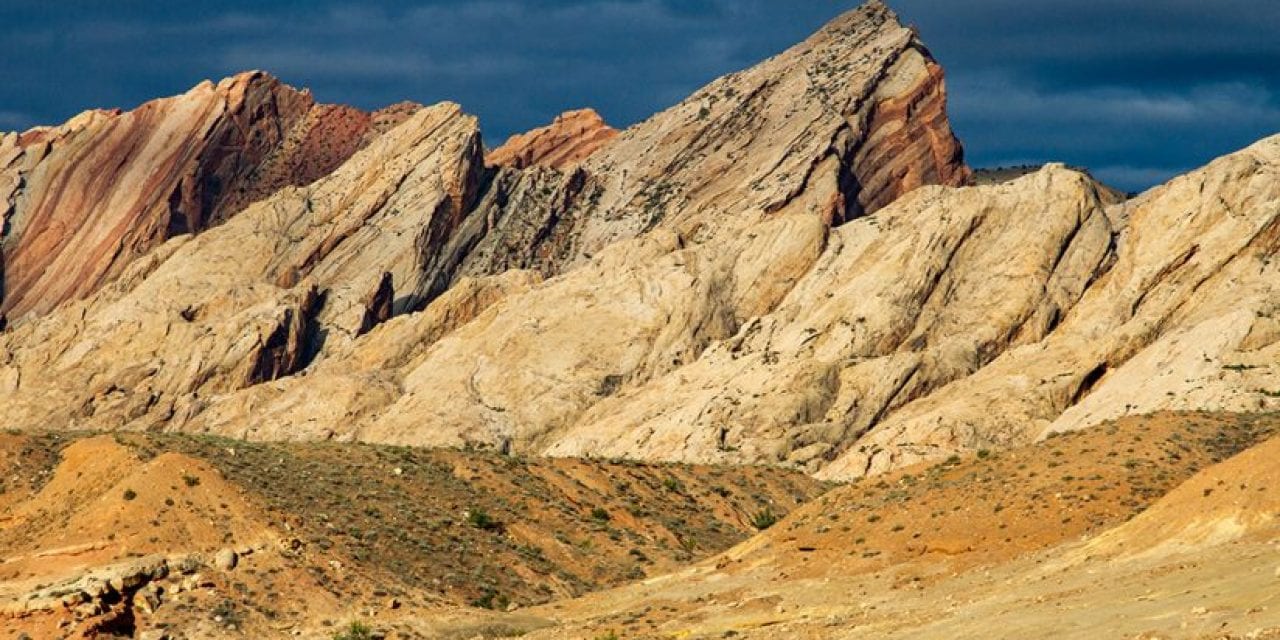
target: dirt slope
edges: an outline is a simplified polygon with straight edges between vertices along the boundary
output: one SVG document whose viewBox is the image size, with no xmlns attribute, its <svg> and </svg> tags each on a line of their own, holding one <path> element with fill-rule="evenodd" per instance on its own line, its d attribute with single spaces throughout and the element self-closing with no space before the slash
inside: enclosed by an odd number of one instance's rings
<svg viewBox="0 0 1280 640">
<path fill-rule="evenodd" d="M 598 638 L 613 632 L 624 638 L 1039 637 L 1132 637 L 1151 629 L 1172 637 L 1202 637 L 1224 622 L 1234 630 L 1280 626 L 1280 611 L 1273 611 L 1277 592 L 1257 590 L 1274 582 L 1280 551 L 1267 542 L 1278 532 L 1270 520 L 1256 517 L 1253 541 L 1233 547 L 1213 538 L 1197 549 L 1170 547 L 1148 532 L 1197 522 L 1184 503 L 1194 496 L 1202 513 L 1268 513 L 1272 499 L 1258 489 L 1265 458 L 1274 452 L 1280 419 L 1275 416 L 1173 413 L 1127 419 L 1018 449 L 914 468 L 838 488 L 751 540 L 691 569 L 630 586 L 536 609 L 564 626 L 532 634 L 537 638 Z M 1234 475 L 1241 466 L 1258 469 L 1244 493 L 1219 490 L 1205 497 L 1201 485 Z M 1127 560 L 1104 559 L 1108 539 L 1164 550 Z M 1113 625 L 1126 619 L 1123 634 Z"/>
<path fill-rule="evenodd" d="M 45 637 L 115 631 L 133 633 L 168 626 L 193 638 L 249 633 L 272 638 L 360 618 L 407 637 L 486 627 L 516 629 L 543 624 L 521 613 L 493 620 L 473 608 L 503 610 L 562 598 L 672 570 L 743 540 L 763 514 L 780 517 L 824 489 L 801 474 L 770 469 L 693 467 L 579 460 L 528 460 L 495 454 L 331 444 L 252 444 L 224 439 L 157 435 L 73 436 L 2 436 L 5 489 L 0 495 L 0 628 Z M 219 567 L 218 556 L 233 551 L 239 555 L 237 569 Z M 99 594 L 95 583 L 116 585 Z"/>
</svg>

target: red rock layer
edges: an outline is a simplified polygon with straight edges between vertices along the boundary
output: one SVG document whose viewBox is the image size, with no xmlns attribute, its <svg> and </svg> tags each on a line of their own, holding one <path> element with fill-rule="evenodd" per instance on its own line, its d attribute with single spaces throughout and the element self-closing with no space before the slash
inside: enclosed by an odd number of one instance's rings
<svg viewBox="0 0 1280 640">
<path fill-rule="evenodd" d="M 508 141 L 487 155 L 486 163 L 491 166 L 505 166 L 521 169 L 534 165 L 561 168 L 584 160 L 603 145 L 617 136 L 618 132 L 607 124 L 598 113 L 590 108 L 562 113 L 548 126 L 512 136 Z"/>
<path fill-rule="evenodd" d="M 863 212 L 871 213 L 887 205 L 906 193 L 924 185 L 936 184 L 961 187 L 971 179 L 971 171 L 964 161 L 962 146 L 951 130 L 946 110 L 946 93 L 943 69 L 923 49 L 907 49 L 924 57 L 925 70 L 910 89 L 903 93 L 880 101 L 873 108 L 867 130 L 872 133 L 858 151 L 853 165 L 855 176 L 861 187 L 857 200 Z"/>
<path fill-rule="evenodd" d="M 16 321 L 30 314 L 43 315 L 64 302 L 90 295 L 137 257 L 170 237 L 207 229 L 285 186 L 307 184 L 331 172 L 379 133 L 402 120 L 413 108 L 402 106 L 372 115 L 346 106 L 316 105 L 309 91 L 298 91 L 261 72 L 248 72 L 215 84 L 205 82 L 184 95 L 148 102 L 132 112 L 90 111 L 60 127 L 36 129 L 0 142 L 0 214 L 5 224 L 0 262 L 0 315 Z"/>
</svg>

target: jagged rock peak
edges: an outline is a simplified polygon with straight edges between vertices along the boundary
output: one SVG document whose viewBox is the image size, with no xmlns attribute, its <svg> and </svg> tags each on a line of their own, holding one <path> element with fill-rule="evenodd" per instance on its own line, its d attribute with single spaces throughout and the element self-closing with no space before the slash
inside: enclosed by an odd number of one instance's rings
<svg viewBox="0 0 1280 640">
<path fill-rule="evenodd" d="M 546 166 L 559 169 L 582 161 L 616 136 L 618 132 L 607 124 L 597 112 L 589 108 L 566 111 L 557 116 L 551 124 L 522 134 L 513 135 L 504 144 L 490 152 L 486 158 L 486 163 L 492 166 L 506 166 L 521 169 L 534 165 Z"/>
<path fill-rule="evenodd" d="M 82 299 L 118 275 L 128 264 L 168 238 L 217 226 L 250 204 L 286 186 L 304 185 L 330 173 L 369 141 L 405 119 L 414 109 L 402 105 L 373 115 L 348 106 L 317 104 L 308 90 L 298 90 L 261 71 L 249 71 L 215 82 L 206 80 L 182 95 L 150 101 L 132 110 L 88 110 L 58 127 L 40 127 L 0 138 L 0 216 L 5 234 L 0 239 L 0 313 L 16 323 L 30 315 L 43 315 L 68 300 Z"/>
</svg>

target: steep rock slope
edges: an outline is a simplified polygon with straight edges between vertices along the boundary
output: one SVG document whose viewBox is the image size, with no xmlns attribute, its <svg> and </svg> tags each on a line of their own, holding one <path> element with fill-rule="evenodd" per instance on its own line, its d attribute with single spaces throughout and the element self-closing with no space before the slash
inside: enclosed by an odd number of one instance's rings
<svg viewBox="0 0 1280 640">
<path fill-rule="evenodd" d="M 766 218 L 803 212 L 837 223 L 875 210 L 896 196 L 924 184 L 962 185 L 971 175 L 946 118 L 942 71 L 913 31 L 901 25 L 893 11 L 875 0 L 832 21 L 804 42 L 752 68 L 716 80 L 673 107 L 623 132 L 566 175 L 545 171 L 499 175 L 493 197 L 482 205 L 484 227 L 473 234 L 482 238 L 468 256 L 461 273 L 474 276 L 506 268 L 532 268 L 550 276 L 584 263 L 606 246 L 659 228 L 673 232 L 684 242 L 702 243 L 723 232 L 737 234 Z"/>
<path fill-rule="evenodd" d="M 747 322 L 731 338 L 716 341 L 697 358 L 592 406 L 544 447 L 549 454 L 578 455 L 588 452 L 677 459 L 781 461 L 803 465 L 830 478 L 858 477 L 962 451 L 1024 444 L 1049 431 L 1081 428 L 1127 414 L 1165 409 L 1259 410 L 1277 406 L 1276 332 L 1278 224 L 1280 138 L 1273 137 L 1122 205 L 1108 207 L 1095 182 L 1056 165 L 1004 185 L 961 189 L 921 188 L 870 217 L 849 223 L 831 233 L 824 251 L 773 310 Z M 793 232 L 768 235 L 775 242 L 798 235 Z"/>
<path fill-rule="evenodd" d="M 328 174 L 376 135 L 404 118 L 413 108 L 404 104 L 373 115 L 349 107 L 316 104 L 308 91 L 298 91 L 261 72 L 247 72 L 214 84 L 206 81 L 183 95 L 149 102 L 131 112 L 89 111 L 60 126 L 0 136 L 0 216 L 4 226 L 0 273 L 0 314 L 15 322 L 30 314 L 43 315 L 67 300 L 83 298 L 120 273 L 133 260 L 172 236 L 204 230 L 227 219 L 247 205 L 285 186 L 306 184 Z"/>
<path fill-rule="evenodd" d="M 617 136 L 618 132 L 607 124 L 599 114 L 591 109 L 581 109 L 562 113 L 548 126 L 512 136 L 502 145 L 486 154 L 486 164 L 522 169 L 535 165 L 561 169 L 583 160 Z"/>
<path fill-rule="evenodd" d="M 968 174 L 942 111 L 941 75 L 916 38 L 882 4 L 872 3 L 831 23 L 814 37 L 756 68 L 715 82 L 680 105 L 626 132 L 565 173 L 548 167 L 485 169 L 473 121 L 448 105 L 430 109 L 383 136 L 322 181 L 304 189 L 285 189 L 210 231 L 164 244 L 103 293 L 8 335 L 0 380 L 9 424 L 209 430 L 252 438 L 348 438 L 421 444 L 477 443 L 540 452 L 556 442 L 583 442 L 570 431 L 591 406 L 679 368 L 778 305 L 821 256 L 831 224 L 862 215 L 884 194 L 905 191 L 924 181 L 961 182 Z M 760 456 L 725 457 L 697 446 L 685 451 L 633 452 L 665 458 L 771 460 Z"/>
<path fill-rule="evenodd" d="M 1128 202 L 1117 202 L 1087 176 L 1055 165 L 1001 185 L 953 188 L 970 177 L 946 121 L 940 71 L 916 37 L 881 3 L 871 2 L 755 68 L 725 77 L 567 166 L 486 166 L 474 121 L 449 104 L 421 111 L 308 188 L 283 190 L 209 232 L 160 245 L 99 294 L 4 335 L 0 390 L 8 424 L 197 430 L 258 439 L 339 438 L 421 445 L 480 446 L 553 455 L 607 455 L 678 461 L 789 464 L 832 478 L 858 477 L 972 449 L 1012 446 L 1137 411 L 1198 408 L 1254 410 L 1277 406 L 1277 266 L 1280 138 L 1264 141 Z"/>
<path fill-rule="evenodd" d="M 632 392 L 597 404 L 550 452 L 577 455 L 590 450 L 647 456 L 708 457 L 731 460 L 785 460 L 816 468 L 835 451 L 858 439 L 911 400 L 974 373 L 1009 347 L 1041 340 L 1076 302 L 1109 253 L 1110 232 L 1092 183 L 1080 174 L 1054 168 L 1007 187 L 963 190 L 921 189 L 871 217 L 849 223 L 830 234 L 825 251 L 772 312 L 752 319 L 736 335 L 713 346 L 698 359 Z"/>
<path fill-rule="evenodd" d="M 1088 177 L 1055 165 L 1008 184 L 961 189 L 924 188 L 828 234 L 822 215 L 782 211 L 742 227 L 732 218 L 701 221 L 689 236 L 662 224 L 633 240 L 614 242 L 583 266 L 506 301 L 437 343 L 404 379 L 405 394 L 357 435 L 375 440 L 452 445 L 475 439 L 558 455 L 604 454 L 679 460 L 791 463 L 833 478 L 857 477 L 967 450 L 1027 443 L 1050 431 L 1080 428 L 1129 413 L 1168 409 L 1259 410 L 1277 406 L 1277 273 L 1280 137 L 1260 142 L 1124 204 L 1113 204 Z M 588 160 L 588 165 L 619 150 L 627 135 Z M 429 423 L 460 425 L 456 430 L 419 428 L 424 415 Z M 810 190 L 794 203 L 830 202 Z"/>
<path fill-rule="evenodd" d="M 85 300 L 72 302 L 38 322 L 23 324 L 0 336 L 0 393 L 4 398 L 7 427 L 86 426 L 143 428 L 182 424 L 184 417 L 201 412 L 207 397 L 296 373 L 326 349 L 336 349 L 399 308 L 417 304 L 410 294 L 395 296 L 396 286 L 411 290 L 429 273 L 424 263 L 439 235 L 446 236 L 467 208 L 482 170 L 480 137 L 474 118 L 463 115 L 456 105 L 444 104 L 420 110 L 388 134 L 380 137 L 332 175 L 306 188 L 286 188 L 206 233 L 172 239 L 134 263 L 110 285 Z"/>
<path fill-rule="evenodd" d="M 434 345 L 402 378 L 403 395 L 355 436 L 375 441 L 456 445 L 470 441 L 542 451 L 563 438 L 593 405 L 693 362 L 712 343 L 731 337 L 751 318 L 771 311 L 814 264 L 826 244 L 829 226 L 875 207 L 880 193 L 908 190 L 922 181 L 957 183 L 968 177 L 950 128 L 928 108 L 943 101 L 942 88 L 926 51 L 882 4 L 871 3 L 836 20 L 802 44 L 750 70 L 715 81 L 683 103 L 627 131 L 564 177 L 543 169 L 495 178 L 515 195 L 499 202 L 487 195 L 467 224 L 489 228 L 459 230 L 458 243 L 480 237 L 460 264 L 459 275 L 482 275 L 502 268 L 525 267 L 560 276 L 504 301 Z M 895 142 L 890 130 L 900 131 L 924 150 L 892 154 L 876 151 Z M 902 101 L 919 103 L 912 110 L 895 108 Z M 681 458 L 686 452 L 666 452 L 662 457 Z M 625 455 L 652 455 L 636 449 Z"/>
<path fill-rule="evenodd" d="M 1280 137 L 1272 137 L 1147 193 L 1112 212 L 1119 228 L 1114 229 L 1114 258 L 1102 263 L 1078 303 L 1063 312 L 1045 339 L 1010 350 L 981 370 L 897 411 L 824 472 L 830 476 L 859 475 L 942 455 L 958 448 L 977 448 L 1023 441 L 1050 432 L 1083 428 L 1122 415 L 1166 409 L 1253 411 L 1277 408 L 1280 368 L 1275 367 L 1280 331 L 1275 315 L 1280 304 L 1280 274 L 1273 258 L 1280 245 Z"/>
</svg>

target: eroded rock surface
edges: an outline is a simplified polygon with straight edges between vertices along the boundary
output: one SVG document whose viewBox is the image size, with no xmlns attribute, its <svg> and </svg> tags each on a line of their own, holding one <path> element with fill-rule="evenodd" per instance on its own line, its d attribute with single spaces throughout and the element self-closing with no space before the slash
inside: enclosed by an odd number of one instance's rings
<svg viewBox="0 0 1280 640">
<path fill-rule="evenodd" d="M 0 336 L 7 426 L 81 425 L 105 428 L 178 427 L 187 417 L 200 413 L 209 397 L 296 374 L 327 349 L 336 349 L 366 329 L 370 314 L 379 315 L 388 295 L 371 295 L 390 285 L 405 293 L 395 293 L 394 309 L 418 304 L 412 293 L 430 274 L 424 263 L 437 234 L 446 235 L 467 208 L 482 170 L 480 137 L 474 118 L 463 115 L 456 105 L 444 104 L 418 111 L 390 134 L 380 137 L 332 175 L 306 188 L 289 187 L 203 234 L 173 238 L 134 263 L 100 292 L 62 307 L 39 321 L 21 325 Z"/>
<path fill-rule="evenodd" d="M 333 171 L 373 138 L 403 120 L 414 107 L 402 105 L 372 114 L 344 106 L 316 104 L 309 92 L 296 90 L 261 72 L 247 72 L 217 83 L 204 82 L 183 95 L 149 102 L 132 111 L 88 111 L 59 127 L 39 128 L 0 136 L 0 217 L 3 221 L 0 313 L 14 323 L 29 315 L 44 315 L 65 301 L 83 298 L 125 270 L 130 263 L 169 238 L 214 227 L 252 203 L 286 186 L 305 185 Z"/>
<path fill-rule="evenodd" d="M 488 153 L 485 161 L 491 165 L 522 169 L 536 165 L 560 169 L 582 161 L 618 135 L 617 130 L 610 127 L 598 113 L 589 108 L 566 112 L 556 117 L 550 125 L 512 136 L 504 144 Z"/>
<path fill-rule="evenodd" d="M 0 396 L 8 425 L 190 430 L 257 439 L 350 439 L 418 445 L 478 446 L 549 455 L 600 455 L 694 462 L 786 464 L 835 479 L 872 474 L 965 450 L 1008 446 L 1134 412 L 1168 409 L 1259 410 L 1278 405 L 1276 306 L 1280 138 L 1267 140 L 1132 200 L 1119 201 L 1087 176 L 1057 164 L 1001 184 L 960 188 L 971 177 L 946 120 L 942 73 L 913 32 L 876 1 L 834 21 L 803 43 L 749 70 L 727 76 L 570 163 L 543 143 L 569 120 L 525 138 L 523 161 L 486 162 L 476 122 L 453 104 L 391 112 L 389 127 L 330 174 L 305 187 L 285 187 L 210 230 L 169 240 L 132 262 L 104 289 L 0 336 Z"/>
</svg>

